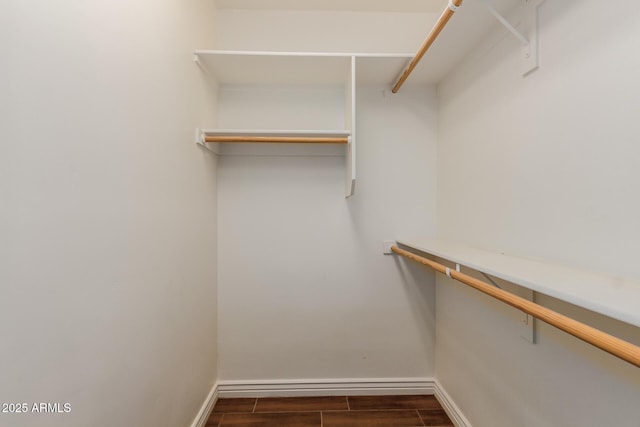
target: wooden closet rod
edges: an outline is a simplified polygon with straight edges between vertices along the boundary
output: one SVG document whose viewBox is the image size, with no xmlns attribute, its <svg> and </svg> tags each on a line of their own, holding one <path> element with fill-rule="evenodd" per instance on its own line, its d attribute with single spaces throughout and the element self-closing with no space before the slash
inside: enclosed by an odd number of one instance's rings
<svg viewBox="0 0 640 427">
<path fill-rule="evenodd" d="M 415 56 L 404 71 L 392 89 L 392 93 L 397 93 L 400 88 L 409 76 L 426 52 L 437 38 L 455 12 L 456 9 L 462 4 L 463 0 L 449 0 L 449 4 L 443 12 Z"/>
<path fill-rule="evenodd" d="M 204 140 L 208 143 L 305 143 L 328 144 L 347 144 L 349 139 L 348 137 L 309 137 L 287 136 L 248 136 L 205 136 Z"/>
<path fill-rule="evenodd" d="M 394 246 L 390 249 L 396 253 L 427 266 L 456 280 L 463 283 L 518 309 L 559 329 L 634 365 L 640 368 L 640 347 L 639 347 L 549 309 L 503 290 L 492 286 L 482 281 L 433 261 Z"/>
</svg>

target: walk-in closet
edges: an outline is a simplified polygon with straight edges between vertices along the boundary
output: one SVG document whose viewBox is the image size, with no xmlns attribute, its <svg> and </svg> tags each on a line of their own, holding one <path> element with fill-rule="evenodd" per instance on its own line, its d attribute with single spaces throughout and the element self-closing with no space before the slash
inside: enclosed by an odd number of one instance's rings
<svg viewBox="0 0 640 427">
<path fill-rule="evenodd" d="M 583 0 L 115 0 L 51 2 L 3 0 L 0 9 L 0 427 L 604 427 L 640 426 L 640 125 L 640 4 L 635 2 Z"/>
</svg>

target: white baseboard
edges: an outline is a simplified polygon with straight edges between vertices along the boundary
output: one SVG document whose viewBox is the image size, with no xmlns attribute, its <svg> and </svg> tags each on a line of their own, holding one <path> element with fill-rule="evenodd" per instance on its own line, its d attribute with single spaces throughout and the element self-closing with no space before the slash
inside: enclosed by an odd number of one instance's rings
<svg viewBox="0 0 640 427">
<path fill-rule="evenodd" d="M 218 385 L 218 395 L 222 398 L 245 397 L 283 397 L 316 396 L 370 395 L 435 394 L 435 381 L 431 378 L 373 378 L 371 379 L 346 379 L 324 380 L 299 380 L 247 381 L 221 381 Z"/>
<path fill-rule="evenodd" d="M 214 385 L 193 422 L 191 427 L 204 427 L 218 398 L 256 397 L 288 397 L 321 396 L 367 395 L 402 395 L 421 394 L 434 395 L 440 403 L 456 427 L 473 427 L 452 399 L 437 380 L 430 378 L 373 378 L 371 379 L 299 380 L 245 381 L 222 381 Z"/>
<path fill-rule="evenodd" d="M 191 427 L 205 427 L 207 421 L 218 399 L 218 385 L 219 384 L 215 383 L 212 388 L 201 408 L 191 425 Z"/>
<path fill-rule="evenodd" d="M 435 395 L 437 399 L 440 403 L 445 411 L 456 427 L 472 427 L 471 423 L 468 421 L 459 408 L 437 380 L 435 380 Z"/>
</svg>

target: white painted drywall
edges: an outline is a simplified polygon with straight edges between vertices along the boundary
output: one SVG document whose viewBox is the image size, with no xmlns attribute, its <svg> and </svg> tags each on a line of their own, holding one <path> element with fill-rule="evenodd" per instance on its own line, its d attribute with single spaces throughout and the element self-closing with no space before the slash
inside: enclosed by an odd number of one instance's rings
<svg viewBox="0 0 640 427">
<path fill-rule="evenodd" d="M 227 9 L 292 10 L 310 10 L 315 11 L 319 10 L 332 11 L 369 11 L 392 12 L 439 12 L 443 10 L 446 5 L 446 0 L 394 0 L 392 3 L 387 0 L 271 0 L 267 1 L 261 0 L 215 0 L 219 10 Z"/>
<path fill-rule="evenodd" d="M 640 66 L 640 5 L 621 2 L 547 0 L 540 9 L 540 38 L 541 68 L 526 78 L 521 78 L 518 42 L 503 31 L 491 35 L 438 88 L 439 105 L 438 166 L 438 235 L 474 246 L 552 261 L 639 280 L 640 266 L 636 259 L 640 249 L 640 202 L 637 195 L 640 122 L 636 118 L 640 88 L 637 77 Z M 532 346 L 519 338 L 514 311 L 439 277 L 437 288 L 436 376 L 474 426 L 510 427 L 637 426 L 640 415 L 640 370 L 541 324 L 538 344 Z M 540 302 L 640 345 L 640 330 L 540 295 Z"/>
<path fill-rule="evenodd" d="M 433 233 L 435 206 L 435 95 L 432 88 L 424 88 L 392 98 L 380 88 L 361 88 L 358 95 L 358 176 L 356 195 L 349 199 L 344 198 L 344 157 L 326 156 L 222 156 L 219 165 L 219 372 L 221 380 L 283 380 L 377 378 L 420 378 L 433 376 L 434 332 L 433 279 L 421 269 L 397 264 L 395 257 L 382 255 L 382 241 L 411 230 Z M 221 103 L 220 126 L 225 127 L 233 108 L 223 114 Z M 305 114 L 302 110 L 288 114 L 292 120 Z M 221 100 L 230 98 L 223 92 Z"/>
<path fill-rule="evenodd" d="M 345 157 L 333 157 L 335 150 L 315 151 L 326 156 L 307 156 L 308 150 L 272 150 L 277 156 L 221 156 L 219 163 L 219 374 L 222 381 L 247 380 L 339 380 L 375 378 L 421 378 L 433 376 L 435 317 L 433 277 L 417 266 L 407 266 L 382 253 L 382 241 L 414 230 L 426 234 L 435 233 L 435 145 L 436 125 L 434 88 L 417 86 L 395 97 L 381 87 L 359 87 L 357 97 L 357 178 L 355 197 L 344 199 Z M 380 39 L 378 25 L 384 14 L 356 14 L 349 12 L 300 12 L 298 21 L 292 20 L 291 11 L 218 10 L 217 49 L 332 51 L 403 51 L 420 42 L 419 20 L 430 14 L 399 14 L 389 27 L 388 45 L 380 46 L 366 36 Z M 343 128 L 344 96 L 336 87 L 250 87 L 220 87 L 219 127 L 316 128 Z M 351 21 L 351 28 L 324 24 Z"/>
<path fill-rule="evenodd" d="M 0 398 L 0 402 L 72 404 L 70 414 L 0 414 L 0 425 L 16 427 L 183 426 L 190 425 L 216 378 L 216 158 L 193 144 L 195 126 L 211 126 L 214 113 L 211 89 L 192 60 L 192 49 L 212 42 L 214 11 L 211 0 L 158 2 L 109 0 L 88 2 L 6 1 L 0 4 L 0 110 Z"/>
<path fill-rule="evenodd" d="M 333 129 L 341 130 L 346 128 L 344 117 L 345 113 L 345 100 L 344 87 L 335 85 L 257 85 L 241 86 L 230 85 L 221 87 L 218 100 L 221 107 L 218 112 L 219 127 L 234 129 L 290 129 L 295 124 L 295 129 L 304 130 Z"/>
<path fill-rule="evenodd" d="M 313 52 L 385 52 L 412 53 L 416 51 L 425 38 L 425 28 L 431 26 L 438 18 L 440 12 L 426 13 L 396 13 L 341 11 L 263 10 L 220 9 L 218 13 L 218 20 L 216 38 L 216 48 L 234 50 L 294 51 Z"/>
</svg>

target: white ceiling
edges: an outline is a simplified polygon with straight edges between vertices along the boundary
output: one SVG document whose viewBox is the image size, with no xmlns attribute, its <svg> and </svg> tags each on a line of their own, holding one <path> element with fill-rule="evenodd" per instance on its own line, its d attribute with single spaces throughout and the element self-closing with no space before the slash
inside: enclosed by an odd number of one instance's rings
<svg viewBox="0 0 640 427">
<path fill-rule="evenodd" d="M 310 10 L 343 11 L 386 12 L 441 12 L 447 3 L 447 0 L 215 0 L 219 9 L 245 9 L 278 10 Z"/>
</svg>

